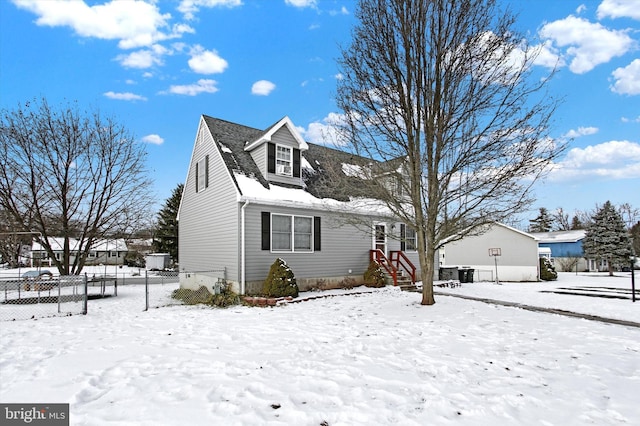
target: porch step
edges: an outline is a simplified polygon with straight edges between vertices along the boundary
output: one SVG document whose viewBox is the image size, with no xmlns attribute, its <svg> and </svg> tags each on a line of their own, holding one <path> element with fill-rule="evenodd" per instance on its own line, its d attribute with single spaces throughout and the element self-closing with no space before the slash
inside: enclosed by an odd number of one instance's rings
<svg viewBox="0 0 640 426">
<path fill-rule="evenodd" d="M 402 271 L 398 271 L 397 278 L 397 284 L 399 287 L 408 286 L 414 286 L 416 285 L 412 282 L 411 277 L 404 275 Z M 389 282 L 392 286 L 393 284 L 393 277 L 389 274 L 385 272 L 385 277 L 388 284 Z"/>
<path fill-rule="evenodd" d="M 410 283 L 406 284 L 400 284 L 400 282 L 398 286 L 400 287 L 401 291 L 416 292 L 421 292 L 422 290 L 415 284 Z"/>
</svg>

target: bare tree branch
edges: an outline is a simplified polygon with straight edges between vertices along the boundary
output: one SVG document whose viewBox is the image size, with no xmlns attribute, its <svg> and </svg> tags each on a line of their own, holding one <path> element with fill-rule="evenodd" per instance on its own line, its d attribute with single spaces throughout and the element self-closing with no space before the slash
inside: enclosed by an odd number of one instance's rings
<svg viewBox="0 0 640 426">
<path fill-rule="evenodd" d="M 45 99 L 9 110 L 2 110 L 0 134 L 0 152 L 5 168 L 0 174 L 0 207 L 9 213 L 20 230 L 40 232 L 38 239 L 61 274 L 79 274 L 92 245 L 97 240 L 132 229 L 147 216 L 151 201 L 149 194 L 150 182 L 145 165 L 146 151 L 125 128 L 110 118 L 104 118 L 98 112 L 84 113 L 75 104 L 53 110 Z M 62 259 L 56 259 L 49 237 L 62 237 L 64 242 Z"/>
<path fill-rule="evenodd" d="M 549 164 L 561 154 L 563 147 L 547 136 L 557 101 L 543 91 L 551 75 L 537 76 L 532 65 L 540 50 L 532 46 L 514 30 L 515 16 L 500 9 L 496 0 L 431 0 L 417 1 L 395 0 L 360 0 L 356 14 L 360 24 L 354 29 L 351 45 L 344 49 L 340 60 L 342 79 L 338 81 L 337 103 L 344 113 L 340 126 L 341 140 L 348 141 L 353 152 L 373 160 L 372 176 L 400 180 L 406 197 L 402 197 L 383 179 L 370 179 L 367 188 L 370 195 L 384 201 L 391 212 L 414 227 L 417 234 L 423 285 L 423 304 L 433 304 L 433 279 L 435 251 L 446 241 L 481 232 L 491 222 L 508 220 L 512 215 L 525 209 L 532 201 L 530 186 L 545 173 Z M 399 168 L 395 162 L 400 158 L 404 164 Z"/>
</svg>

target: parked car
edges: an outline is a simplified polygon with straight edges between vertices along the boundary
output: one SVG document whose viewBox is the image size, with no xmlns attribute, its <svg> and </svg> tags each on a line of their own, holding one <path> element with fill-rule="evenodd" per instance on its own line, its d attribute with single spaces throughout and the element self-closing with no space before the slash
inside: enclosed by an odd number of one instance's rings
<svg viewBox="0 0 640 426">
<path fill-rule="evenodd" d="M 52 279 L 53 275 L 49 270 L 33 270 L 25 272 L 22 276 L 22 279 L 28 281 L 28 282 L 24 284 L 24 290 L 29 291 L 33 287 L 34 291 L 38 291 L 51 290 L 56 284 L 54 281 L 48 282 Z"/>
</svg>

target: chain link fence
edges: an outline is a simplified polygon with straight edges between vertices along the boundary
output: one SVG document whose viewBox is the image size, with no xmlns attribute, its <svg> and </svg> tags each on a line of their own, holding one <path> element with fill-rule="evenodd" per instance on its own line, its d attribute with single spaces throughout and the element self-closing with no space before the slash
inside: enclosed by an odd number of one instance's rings
<svg viewBox="0 0 640 426">
<path fill-rule="evenodd" d="M 177 271 L 147 271 L 145 274 L 145 310 L 162 307 L 169 306 L 201 303 L 208 298 L 221 294 L 227 290 L 225 269 L 195 272 Z M 210 283 L 210 290 L 203 290 L 201 286 L 197 284 L 198 290 L 193 291 L 180 289 L 180 281 L 196 280 L 191 282 L 191 286 L 194 286 L 193 282 L 199 281 L 196 277 L 206 277 L 206 282 Z"/>
<path fill-rule="evenodd" d="M 154 308 L 178 305 L 187 305 L 199 303 L 211 303 L 212 298 L 224 305 L 227 301 L 218 299 L 228 297 L 225 268 L 202 272 L 144 271 L 138 276 L 108 276 L 80 275 L 52 277 L 51 275 L 26 279 L 22 278 L 4 277 L 0 278 L 0 321 L 9 321 L 81 314 L 86 314 L 94 303 L 99 303 L 99 299 L 118 296 L 119 288 L 128 297 L 133 296 L 139 300 L 139 304 L 123 304 L 123 306 L 137 306 L 145 311 Z M 188 284 L 197 290 L 180 289 L 181 277 L 187 281 L 196 279 Z M 201 286 L 200 281 L 207 283 L 208 289 Z"/>
<path fill-rule="evenodd" d="M 89 295 L 88 288 L 88 280 L 86 276 L 79 276 L 44 277 L 28 278 L 5 278 L 0 281 L 0 321 L 8 321 L 81 314 L 86 314 Z"/>
</svg>

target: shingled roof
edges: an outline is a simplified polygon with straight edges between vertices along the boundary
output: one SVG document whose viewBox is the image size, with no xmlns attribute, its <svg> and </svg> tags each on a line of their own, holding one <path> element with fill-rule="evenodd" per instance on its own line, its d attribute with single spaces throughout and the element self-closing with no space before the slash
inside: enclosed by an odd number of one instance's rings
<svg viewBox="0 0 640 426">
<path fill-rule="evenodd" d="M 316 144 L 307 143 L 308 149 L 301 152 L 303 159 L 302 178 L 305 190 L 317 198 L 331 198 L 342 201 L 347 201 L 350 197 L 365 196 L 361 191 L 362 185 L 353 184 L 359 178 L 352 176 L 348 176 L 344 173 L 343 164 L 360 165 L 366 165 L 372 161 L 343 151 Z M 250 153 L 245 150 L 246 144 L 259 138 L 271 129 L 262 130 L 203 115 L 204 120 L 238 189 L 242 193 L 234 174 L 238 173 L 257 180 L 265 188 L 269 189 L 270 185 L 287 186 L 277 183 L 269 182 L 262 174 Z"/>
</svg>

